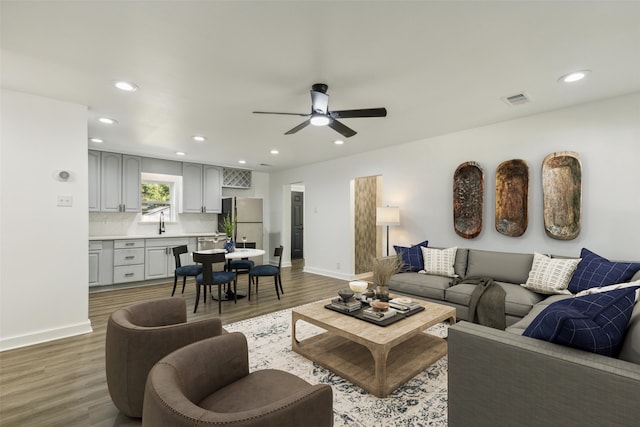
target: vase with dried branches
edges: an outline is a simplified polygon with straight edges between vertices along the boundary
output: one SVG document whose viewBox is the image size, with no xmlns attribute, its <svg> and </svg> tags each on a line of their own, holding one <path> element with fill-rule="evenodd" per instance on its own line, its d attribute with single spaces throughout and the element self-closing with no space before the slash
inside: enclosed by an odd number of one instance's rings
<svg viewBox="0 0 640 427">
<path fill-rule="evenodd" d="M 371 269 L 373 277 L 373 282 L 376 287 L 376 298 L 382 301 L 389 301 L 389 281 L 392 276 L 398 272 L 399 272 L 402 266 L 402 262 L 399 257 L 395 257 L 377 258 L 373 258 L 371 262 Z"/>
</svg>

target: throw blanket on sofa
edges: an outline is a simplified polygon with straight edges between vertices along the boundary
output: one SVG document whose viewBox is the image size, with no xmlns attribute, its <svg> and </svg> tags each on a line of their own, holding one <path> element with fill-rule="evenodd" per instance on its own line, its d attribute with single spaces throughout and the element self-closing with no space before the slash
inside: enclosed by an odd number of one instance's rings
<svg viewBox="0 0 640 427">
<path fill-rule="evenodd" d="M 471 296 L 469 306 L 469 321 L 493 328 L 503 330 L 506 328 L 505 312 L 505 292 L 503 288 L 494 282 L 492 278 L 486 277 L 466 278 L 462 283 L 472 284 L 477 285 Z"/>
</svg>

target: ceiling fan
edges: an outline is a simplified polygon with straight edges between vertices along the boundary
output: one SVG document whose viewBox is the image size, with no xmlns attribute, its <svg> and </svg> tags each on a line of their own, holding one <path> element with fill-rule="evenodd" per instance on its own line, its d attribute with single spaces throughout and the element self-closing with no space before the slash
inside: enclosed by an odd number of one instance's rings
<svg viewBox="0 0 640 427">
<path fill-rule="evenodd" d="M 312 85 L 311 94 L 312 102 L 311 109 L 311 113 L 295 113 L 252 111 L 256 114 L 269 114 L 292 115 L 304 117 L 309 117 L 306 121 L 286 132 L 285 135 L 293 134 L 304 128 L 310 124 L 317 126 L 328 126 L 342 135 L 347 138 L 355 135 L 357 132 L 337 120 L 342 118 L 373 117 L 386 117 L 387 113 L 386 108 L 354 109 L 350 110 L 328 111 L 328 101 L 329 97 L 326 93 L 328 86 L 322 83 L 317 83 Z"/>
</svg>

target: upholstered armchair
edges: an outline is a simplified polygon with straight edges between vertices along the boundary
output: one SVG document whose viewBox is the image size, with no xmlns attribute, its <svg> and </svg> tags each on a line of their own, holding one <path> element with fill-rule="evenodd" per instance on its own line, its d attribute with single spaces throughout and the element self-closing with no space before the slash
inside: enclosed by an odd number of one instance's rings
<svg viewBox="0 0 640 427">
<path fill-rule="evenodd" d="M 235 332 L 195 343 L 178 350 L 159 361 L 150 372 L 146 384 L 142 425 L 147 427 L 182 426 L 220 426 L 227 425 L 237 427 L 327 426 L 333 425 L 333 398 L 331 386 L 324 384 L 312 385 L 290 373 L 271 369 L 259 370 L 249 373 L 247 342 L 243 334 Z"/>
<path fill-rule="evenodd" d="M 107 326 L 105 351 L 107 384 L 113 403 L 125 415 L 138 418 L 142 416 L 144 389 L 148 373 L 158 360 L 177 349 L 197 341 L 220 335 L 223 329 L 219 318 L 211 318 L 187 323 L 186 304 L 184 298 L 163 298 L 134 304 L 116 311 L 110 315 Z"/>
</svg>

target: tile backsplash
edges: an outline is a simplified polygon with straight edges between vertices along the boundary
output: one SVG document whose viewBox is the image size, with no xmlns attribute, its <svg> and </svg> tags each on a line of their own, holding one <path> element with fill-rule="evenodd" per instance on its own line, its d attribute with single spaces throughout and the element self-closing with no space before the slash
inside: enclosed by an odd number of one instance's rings
<svg viewBox="0 0 640 427">
<path fill-rule="evenodd" d="M 124 236 L 128 235 L 137 236 L 152 236 L 158 234 L 158 222 L 140 222 L 140 213 L 89 213 L 89 237 L 110 236 Z M 165 234 L 169 235 L 197 233 L 212 233 L 217 231 L 217 220 L 218 214 L 179 214 L 177 222 L 165 222 Z"/>
</svg>

